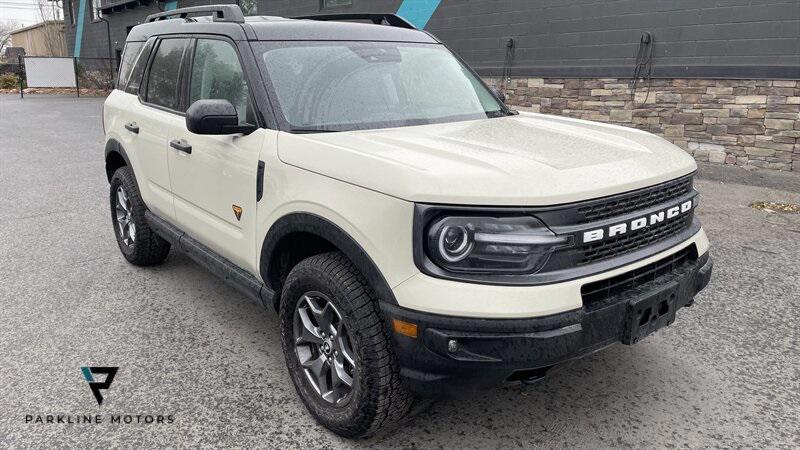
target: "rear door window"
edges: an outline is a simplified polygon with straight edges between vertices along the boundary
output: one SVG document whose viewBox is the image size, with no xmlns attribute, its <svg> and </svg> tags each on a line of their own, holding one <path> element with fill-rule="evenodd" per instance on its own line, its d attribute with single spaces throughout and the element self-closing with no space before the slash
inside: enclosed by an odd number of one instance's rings
<svg viewBox="0 0 800 450">
<path fill-rule="evenodd" d="M 135 53 L 131 52 L 133 55 L 130 60 L 132 65 L 130 72 L 127 76 L 123 75 L 125 68 L 121 67 L 118 87 L 126 92 L 134 95 L 138 95 L 144 73 L 155 39 L 148 40 L 141 50 Z M 129 51 L 127 46 L 123 58 L 123 65 Z"/>
<path fill-rule="evenodd" d="M 159 44 L 150 67 L 146 90 L 145 100 L 149 103 L 173 110 L 179 110 L 179 96 L 181 69 L 184 55 L 190 39 L 164 39 Z"/>
</svg>

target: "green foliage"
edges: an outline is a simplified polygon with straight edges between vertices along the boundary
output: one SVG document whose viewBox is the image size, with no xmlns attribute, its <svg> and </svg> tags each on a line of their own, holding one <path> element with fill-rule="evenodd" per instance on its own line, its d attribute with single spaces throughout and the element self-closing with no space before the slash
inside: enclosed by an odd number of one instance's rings
<svg viewBox="0 0 800 450">
<path fill-rule="evenodd" d="M 19 88 L 19 78 L 16 74 L 10 73 L 4 73 L 0 75 L 0 89 L 15 89 Z"/>
</svg>

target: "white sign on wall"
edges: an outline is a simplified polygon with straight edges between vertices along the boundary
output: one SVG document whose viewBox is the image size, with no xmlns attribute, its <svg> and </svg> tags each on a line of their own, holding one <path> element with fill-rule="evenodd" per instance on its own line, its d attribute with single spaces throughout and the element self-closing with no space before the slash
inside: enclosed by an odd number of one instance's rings
<svg viewBox="0 0 800 450">
<path fill-rule="evenodd" d="M 76 79 L 75 68 L 73 58 L 57 57 L 25 57 L 25 71 L 27 87 L 76 87 Z"/>
</svg>

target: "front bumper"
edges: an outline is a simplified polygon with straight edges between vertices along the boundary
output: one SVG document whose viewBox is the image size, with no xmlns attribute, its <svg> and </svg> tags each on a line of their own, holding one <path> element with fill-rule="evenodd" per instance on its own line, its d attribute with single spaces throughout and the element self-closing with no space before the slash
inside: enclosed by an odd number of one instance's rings
<svg viewBox="0 0 800 450">
<path fill-rule="evenodd" d="M 676 311 L 693 303 L 693 297 L 709 283 L 713 264 L 707 252 L 669 270 L 657 269 L 645 280 L 640 280 L 608 297 L 579 309 L 547 316 L 527 319 L 488 319 L 455 317 L 424 313 L 382 303 L 383 312 L 389 324 L 395 319 L 418 324 L 417 339 L 392 332 L 396 352 L 404 382 L 417 395 L 428 397 L 453 397 L 475 389 L 495 386 L 509 382 L 527 382 L 541 377 L 550 368 L 562 362 L 588 354 L 618 342 L 631 343 L 674 320 Z M 652 321 L 632 319 L 638 309 L 654 310 Z M 660 304 L 664 314 L 657 313 Z"/>
</svg>

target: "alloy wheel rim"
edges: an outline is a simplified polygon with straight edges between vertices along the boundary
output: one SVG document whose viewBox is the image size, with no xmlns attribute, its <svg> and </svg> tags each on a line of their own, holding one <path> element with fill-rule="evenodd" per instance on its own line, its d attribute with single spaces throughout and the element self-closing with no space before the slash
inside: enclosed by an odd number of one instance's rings
<svg viewBox="0 0 800 450">
<path fill-rule="evenodd" d="M 135 225 L 132 220 L 132 208 L 131 203 L 123 187 L 119 186 L 116 191 L 115 213 L 117 226 L 120 238 L 125 245 L 130 247 L 134 244 L 136 237 L 136 230 Z"/>
<path fill-rule="evenodd" d="M 348 332 L 340 313 L 327 296 L 318 292 L 308 292 L 299 299 L 294 314 L 294 332 L 295 352 L 306 378 L 323 400 L 334 405 L 340 405 L 347 400 L 352 392 L 355 373 L 355 360 Z"/>
</svg>

